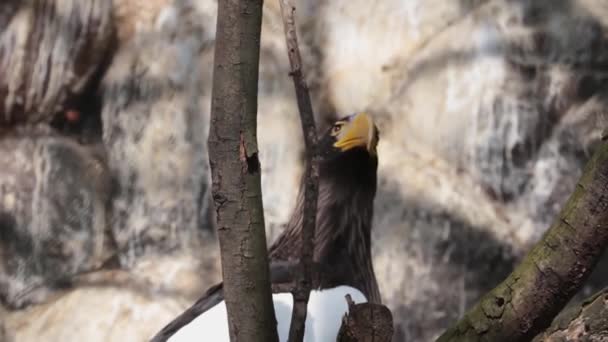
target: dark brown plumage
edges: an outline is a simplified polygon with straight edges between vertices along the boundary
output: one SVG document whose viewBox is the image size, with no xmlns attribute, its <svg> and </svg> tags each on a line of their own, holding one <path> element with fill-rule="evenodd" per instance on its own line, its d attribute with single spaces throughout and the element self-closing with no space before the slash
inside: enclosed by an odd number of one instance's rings
<svg viewBox="0 0 608 342">
<path fill-rule="evenodd" d="M 343 285 L 351 286 L 360 290 L 370 302 L 380 303 L 380 295 L 371 260 L 371 224 L 373 213 L 373 202 L 376 190 L 378 161 L 376 151 L 378 139 L 378 130 L 369 116 L 363 113 L 344 118 L 336 122 L 320 139 L 318 148 L 321 156 L 319 166 L 319 192 L 314 257 L 315 266 L 313 288 L 318 289 L 325 289 Z M 284 231 L 271 246 L 269 250 L 271 278 L 273 292 L 288 292 L 293 289 L 301 243 L 303 192 L 301 186 L 296 207 Z M 223 300 L 222 285 L 218 284 L 208 290 L 206 294 L 191 307 L 160 331 L 151 341 L 155 342 L 165 341 L 177 331 L 198 316 Z"/>
</svg>

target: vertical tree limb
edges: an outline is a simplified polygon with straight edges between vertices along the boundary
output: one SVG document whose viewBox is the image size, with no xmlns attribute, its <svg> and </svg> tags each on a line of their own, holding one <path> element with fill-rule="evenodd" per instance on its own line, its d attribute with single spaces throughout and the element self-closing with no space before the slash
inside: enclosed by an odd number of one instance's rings
<svg viewBox="0 0 608 342">
<path fill-rule="evenodd" d="M 218 1 L 218 11 L 211 110 L 211 123 L 208 144 L 213 184 L 212 188 L 220 245 L 224 292 L 228 315 L 230 336 L 232 341 L 251 342 L 277 341 L 276 321 L 271 296 L 267 248 L 265 234 L 256 130 L 257 118 L 257 91 L 261 24 L 263 0 Z"/>
<path fill-rule="evenodd" d="M 505 281 L 487 294 L 454 326 L 444 333 L 437 341 L 443 342 L 462 341 L 528 341 L 550 324 L 552 319 L 581 287 L 608 245 L 608 143 L 602 143 L 597 149 L 587 166 L 573 193 L 559 215 L 542 240 L 538 242 L 522 262 Z"/>
<path fill-rule="evenodd" d="M 289 335 L 289 341 L 294 342 L 302 341 L 304 336 L 305 322 L 313 269 L 313 257 L 318 190 L 318 180 L 319 172 L 318 168 L 317 135 L 313 112 L 308 87 L 304 79 L 302 69 L 302 63 L 298 45 L 295 21 L 295 7 L 290 0 L 280 0 L 281 9 L 288 53 L 291 68 L 290 75 L 293 79 L 305 142 L 306 154 L 306 160 L 304 198 L 302 241 L 301 259 L 300 263 L 301 271 L 298 276 L 296 289 L 293 293 L 294 299 L 294 306 Z"/>
</svg>

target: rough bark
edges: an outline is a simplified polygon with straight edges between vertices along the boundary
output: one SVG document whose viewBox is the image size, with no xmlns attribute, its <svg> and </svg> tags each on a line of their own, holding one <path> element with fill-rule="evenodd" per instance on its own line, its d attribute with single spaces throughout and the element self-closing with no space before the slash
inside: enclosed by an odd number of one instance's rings
<svg viewBox="0 0 608 342">
<path fill-rule="evenodd" d="M 6 317 L 6 313 L 0 304 L 0 317 L 3 319 L 0 319 L 0 341 L 6 342 L 10 342 L 14 340 L 9 335 L 5 326 L 4 317 Z"/>
<path fill-rule="evenodd" d="M 318 169 L 317 138 L 315 121 L 309 91 L 302 70 L 302 62 L 297 39 L 295 19 L 295 6 L 288 0 L 281 0 L 280 4 L 285 34 L 287 49 L 291 68 L 290 73 L 293 79 L 303 132 L 306 151 L 306 165 L 304 175 L 305 179 L 302 238 L 302 246 L 300 260 L 301 271 L 298 276 L 296 288 L 293 292 L 294 304 L 289 335 L 289 341 L 294 342 L 302 341 L 304 337 L 307 308 L 312 282 L 314 242 L 318 193 L 318 183 L 319 173 Z"/>
<path fill-rule="evenodd" d="M 555 316 L 583 284 L 608 244 L 608 143 L 602 143 L 595 151 L 573 193 L 559 215 L 542 240 L 538 242 L 521 263 L 501 284 L 487 294 L 455 325 L 444 333 L 437 341 L 443 342 L 452 341 L 522 341 L 529 340 L 548 326 Z"/>
<path fill-rule="evenodd" d="M 370 303 L 355 304 L 348 294 L 346 298 L 349 308 L 349 313 L 345 315 L 337 337 L 337 342 L 387 342 L 392 341 L 394 329 L 393 328 L 393 319 L 390 310 L 385 306 L 380 304 Z"/>
<path fill-rule="evenodd" d="M 9 337 L 8 337 L 6 332 L 1 322 L 0 323 L 0 340 L 3 341 L 9 341 Z"/>
<path fill-rule="evenodd" d="M 276 321 L 271 296 L 267 248 L 265 236 L 256 130 L 257 120 L 257 90 L 261 24 L 263 2 L 259 0 L 241 0 L 237 1 L 222 1 L 218 3 L 218 11 L 211 111 L 211 123 L 208 142 L 212 181 L 212 189 L 220 246 L 225 301 L 227 308 L 231 341 L 277 341 Z"/>
<path fill-rule="evenodd" d="M 535 342 L 568 342 L 572 341 L 591 342 L 598 342 L 608 340 L 608 289 L 604 289 L 583 302 L 579 305 L 568 309 L 559 314 L 553 322 L 551 326 L 533 340 Z"/>
</svg>

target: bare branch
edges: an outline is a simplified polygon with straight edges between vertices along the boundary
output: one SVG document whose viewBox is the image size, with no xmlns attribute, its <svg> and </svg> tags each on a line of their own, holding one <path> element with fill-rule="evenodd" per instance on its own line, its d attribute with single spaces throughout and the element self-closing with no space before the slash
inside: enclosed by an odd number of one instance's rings
<svg viewBox="0 0 608 342">
<path fill-rule="evenodd" d="M 256 132 L 257 120 L 257 89 L 259 65 L 260 36 L 263 0 L 218 1 L 218 12 L 211 111 L 211 122 L 208 145 L 213 184 L 212 189 L 217 221 L 224 284 L 223 289 L 228 315 L 230 336 L 232 341 L 253 342 L 277 341 L 276 321 L 272 301 L 264 223 Z"/>
<path fill-rule="evenodd" d="M 442 335 L 438 341 L 518 341 L 529 340 L 548 326 L 557 314 L 584 283 L 608 244 L 608 143 L 602 143 L 597 149 L 587 166 L 574 192 L 549 230 L 508 278 L 481 299 L 457 324 Z"/>
<path fill-rule="evenodd" d="M 291 69 L 290 74 L 293 79 L 305 142 L 306 152 L 306 160 L 303 217 L 302 246 L 300 265 L 301 271 L 298 277 L 296 289 L 293 293 L 294 299 L 294 306 L 289 336 L 289 341 L 298 342 L 303 340 L 307 307 L 311 285 L 314 244 L 318 190 L 318 180 L 319 172 L 318 168 L 317 135 L 313 112 L 308 88 L 303 76 L 301 58 L 298 45 L 295 21 L 295 6 L 288 0 L 281 0 L 280 2 L 289 60 Z"/>
</svg>

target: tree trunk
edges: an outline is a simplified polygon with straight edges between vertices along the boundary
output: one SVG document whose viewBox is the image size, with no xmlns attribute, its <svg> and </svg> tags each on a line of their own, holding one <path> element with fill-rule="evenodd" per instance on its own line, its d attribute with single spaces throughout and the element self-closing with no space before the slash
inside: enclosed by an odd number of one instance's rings
<svg viewBox="0 0 608 342">
<path fill-rule="evenodd" d="M 559 215 L 542 240 L 538 242 L 522 262 L 507 279 L 483 297 L 458 323 L 443 334 L 437 341 L 443 342 L 452 341 L 527 341 L 547 327 L 555 316 L 583 284 L 608 244 L 608 143 L 602 143 L 588 163 L 573 193 Z"/>
<path fill-rule="evenodd" d="M 257 89 L 261 23 L 263 1 L 241 0 L 237 1 L 219 1 L 216 41 L 209 141 L 209 153 L 213 184 L 212 188 L 220 245 L 225 300 L 228 312 L 229 328 L 232 341 L 255 342 L 277 341 L 276 321 L 271 298 L 267 249 L 265 234 L 256 130 L 257 118 Z"/>
<path fill-rule="evenodd" d="M 564 311 L 555 319 L 550 327 L 542 334 L 536 337 L 533 342 L 555 342 L 578 341 L 599 342 L 608 340 L 608 288 L 592 296 L 581 304 Z"/>
<path fill-rule="evenodd" d="M 0 317 L 2 317 L 2 319 L 0 319 L 0 341 L 9 342 L 10 342 L 14 339 L 11 338 L 6 330 L 4 320 L 4 316 L 5 318 L 7 314 L 1 305 L 0 306 Z"/>
</svg>

